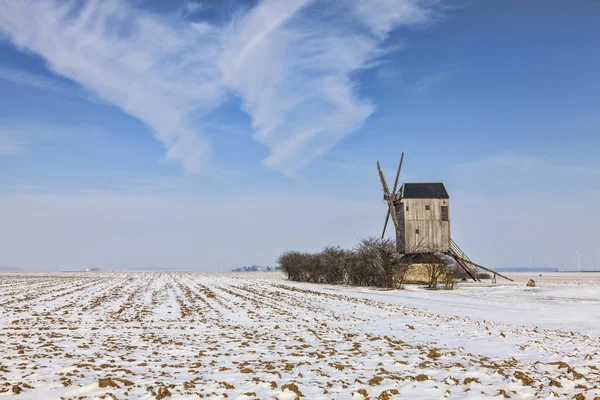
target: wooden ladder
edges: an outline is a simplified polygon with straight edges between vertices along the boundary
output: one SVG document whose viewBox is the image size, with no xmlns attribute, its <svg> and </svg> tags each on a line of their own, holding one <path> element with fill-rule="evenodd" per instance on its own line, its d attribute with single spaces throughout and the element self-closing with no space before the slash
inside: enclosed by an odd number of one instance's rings
<svg viewBox="0 0 600 400">
<path fill-rule="evenodd" d="M 498 272 L 483 266 L 472 261 L 460 248 L 452 239 L 451 242 L 451 246 L 447 253 L 450 256 L 455 259 L 458 264 L 468 273 L 470 277 L 476 281 L 480 281 L 478 278 L 478 268 L 488 272 L 494 274 L 493 282 L 495 283 L 496 279 L 496 275 L 501 277 L 510 281 L 514 281 L 514 280 Z"/>
<path fill-rule="evenodd" d="M 450 244 L 450 248 L 447 252 L 467 273 L 474 281 L 479 281 L 477 268 L 468 263 L 473 263 L 470 259 L 455 242 L 451 238 Z M 467 261 L 469 262 L 464 262 L 463 260 Z"/>
</svg>

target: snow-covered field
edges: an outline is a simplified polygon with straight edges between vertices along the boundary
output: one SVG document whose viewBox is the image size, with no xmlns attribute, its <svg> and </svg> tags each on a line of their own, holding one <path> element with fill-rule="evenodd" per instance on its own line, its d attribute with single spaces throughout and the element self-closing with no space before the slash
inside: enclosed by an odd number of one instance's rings
<svg viewBox="0 0 600 400">
<path fill-rule="evenodd" d="M 543 276 L 519 275 L 515 284 L 463 284 L 455 291 L 427 291 L 415 286 L 401 292 L 287 282 L 280 274 L 124 273 L 64 274 L 0 274 L 0 396 L 23 399 L 162 398 L 294 399 L 299 396 L 309 399 L 474 398 L 552 398 L 600 399 L 600 274 L 547 274 Z M 525 283 L 531 276 L 537 281 L 537 288 L 525 288 Z"/>
</svg>

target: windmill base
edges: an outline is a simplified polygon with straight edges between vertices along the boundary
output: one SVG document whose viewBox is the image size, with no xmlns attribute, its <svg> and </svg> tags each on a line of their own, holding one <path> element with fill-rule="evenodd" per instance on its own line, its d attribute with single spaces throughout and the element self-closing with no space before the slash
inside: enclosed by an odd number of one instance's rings
<svg viewBox="0 0 600 400">
<path fill-rule="evenodd" d="M 406 256 L 411 264 L 425 264 L 439 262 L 446 262 L 448 257 L 452 258 L 466 273 L 470 278 L 476 282 L 480 282 L 478 268 L 493 274 L 493 278 L 492 283 L 496 283 L 496 277 L 499 276 L 510 281 L 514 281 L 498 272 L 471 261 L 468 257 L 452 239 L 451 241 L 451 246 L 446 252 L 428 253 L 402 253 L 404 258 Z"/>
</svg>

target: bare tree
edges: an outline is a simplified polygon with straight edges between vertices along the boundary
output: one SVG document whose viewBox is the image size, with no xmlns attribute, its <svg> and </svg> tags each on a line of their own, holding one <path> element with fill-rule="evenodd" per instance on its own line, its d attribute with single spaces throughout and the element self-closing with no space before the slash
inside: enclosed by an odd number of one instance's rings
<svg viewBox="0 0 600 400">
<path fill-rule="evenodd" d="M 446 290 L 454 289 L 455 284 L 461 277 L 463 272 L 460 266 L 455 261 L 447 263 L 445 270 L 442 277 L 442 281 Z"/>
<path fill-rule="evenodd" d="M 304 268 L 308 273 L 308 282 L 319 283 L 327 283 L 327 273 L 329 266 L 325 263 L 325 258 L 322 252 L 320 253 L 310 253 L 306 254 L 306 258 L 304 260 L 305 264 Z"/>
<path fill-rule="evenodd" d="M 394 242 L 389 239 L 377 239 L 370 245 L 374 246 L 376 261 L 376 266 L 378 274 L 377 285 L 386 288 L 394 288 L 396 273 L 396 268 L 399 262 L 399 257 L 396 251 Z"/>
<path fill-rule="evenodd" d="M 354 284 L 360 286 L 376 286 L 379 281 L 378 255 L 376 249 L 377 238 L 369 238 L 361 241 L 358 245 L 355 251 L 356 255 L 352 269 L 351 279 Z"/>
<path fill-rule="evenodd" d="M 428 281 L 428 287 L 431 289 L 436 289 L 438 280 L 442 274 L 446 271 L 446 269 L 448 262 L 442 255 L 434 254 L 428 254 L 425 261 L 424 265 L 427 273 Z"/>
<path fill-rule="evenodd" d="M 323 249 L 320 259 L 321 265 L 323 269 L 323 276 L 325 283 L 334 284 L 344 282 L 347 259 L 347 252 L 338 246 L 330 246 Z"/>
<path fill-rule="evenodd" d="M 304 253 L 293 251 L 284 252 L 278 260 L 283 272 L 287 274 L 289 280 L 316 283 L 325 283 L 334 284 L 345 283 L 360 286 L 375 286 L 389 288 L 402 288 L 412 264 L 412 259 L 402 256 L 396 252 L 394 241 L 389 239 L 368 238 L 361 241 L 355 250 L 348 251 L 334 246 L 327 247 L 318 253 Z"/>
<path fill-rule="evenodd" d="M 353 251 L 351 256 L 346 264 L 346 283 L 357 286 L 365 286 L 369 284 L 369 276 L 370 274 L 368 261 L 368 257 L 365 257 L 364 252 L 360 251 L 360 248 Z"/>
<path fill-rule="evenodd" d="M 359 244 L 356 250 L 356 261 L 354 276 L 362 284 L 390 288 L 401 288 L 404 283 L 410 267 L 410 260 L 397 253 L 394 240 L 388 239 L 372 238 L 363 239 Z"/>
<path fill-rule="evenodd" d="M 401 289 L 404 288 L 404 285 L 409 274 L 413 264 L 411 258 L 407 256 L 398 256 L 398 261 L 395 272 L 394 277 L 394 287 Z"/>
<path fill-rule="evenodd" d="M 305 262 L 304 263 L 305 254 L 295 251 L 286 251 L 278 257 L 278 262 L 281 267 L 282 271 L 288 276 L 288 279 L 296 281 L 307 281 L 306 273 L 303 269 Z"/>
</svg>

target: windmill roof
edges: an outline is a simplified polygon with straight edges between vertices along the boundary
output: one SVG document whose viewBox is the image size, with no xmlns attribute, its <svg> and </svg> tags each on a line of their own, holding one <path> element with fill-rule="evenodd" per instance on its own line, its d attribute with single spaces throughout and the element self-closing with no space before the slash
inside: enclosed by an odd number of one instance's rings
<svg viewBox="0 0 600 400">
<path fill-rule="evenodd" d="M 437 183 L 404 183 L 400 189 L 399 193 L 401 198 L 435 198 L 448 199 L 449 197 L 448 193 L 444 187 L 443 183 L 439 182 Z"/>
</svg>

